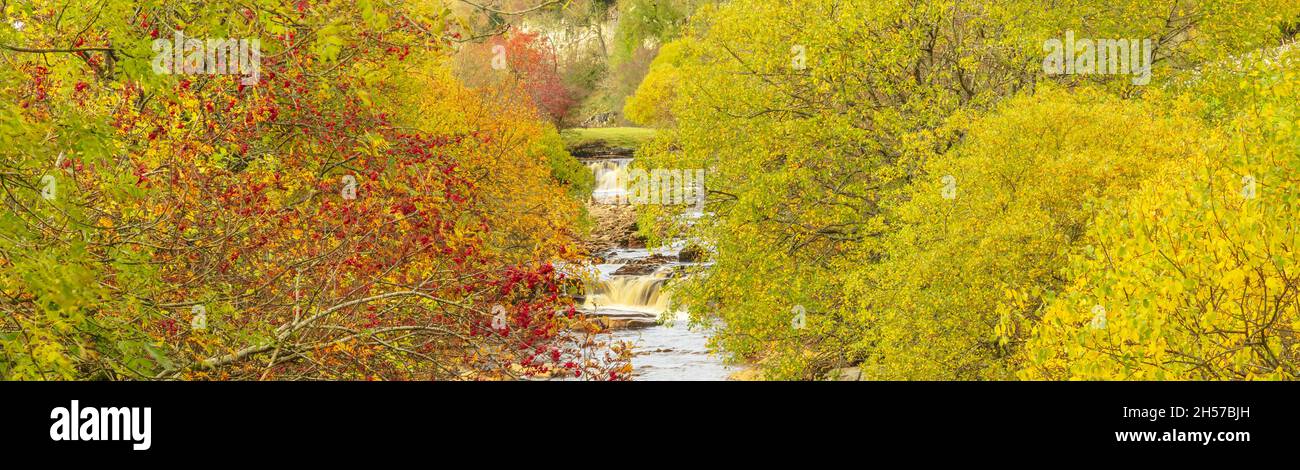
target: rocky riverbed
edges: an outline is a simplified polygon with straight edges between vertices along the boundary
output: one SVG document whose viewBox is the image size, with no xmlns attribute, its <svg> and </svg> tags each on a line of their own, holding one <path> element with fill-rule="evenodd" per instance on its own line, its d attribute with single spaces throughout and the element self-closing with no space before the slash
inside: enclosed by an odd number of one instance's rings
<svg viewBox="0 0 1300 470">
<path fill-rule="evenodd" d="M 623 178 L 616 172 L 625 171 L 632 160 L 626 149 L 603 153 L 585 148 L 583 161 L 591 168 L 598 182 L 588 210 L 596 225 L 586 244 L 589 251 L 599 261 L 593 267 L 597 275 L 586 284 L 582 307 L 586 314 L 610 328 L 611 338 L 632 343 L 636 355 L 633 359 L 633 380 L 726 380 L 737 370 L 724 364 L 720 356 L 710 353 L 706 345 L 709 331 L 689 327 L 686 319 L 672 309 L 666 287 L 684 267 L 700 265 L 699 248 L 683 250 L 678 248 L 653 251 L 645 249 L 645 241 L 637 235 L 635 207 L 616 204 L 624 188 L 618 187 Z"/>
</svg>

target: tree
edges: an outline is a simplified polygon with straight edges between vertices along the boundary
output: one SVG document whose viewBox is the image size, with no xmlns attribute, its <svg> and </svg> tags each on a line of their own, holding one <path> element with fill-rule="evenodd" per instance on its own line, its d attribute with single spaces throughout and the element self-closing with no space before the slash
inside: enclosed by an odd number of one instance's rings
<svg viewBox="0 0 1300 470">
<path fill-rule="evenodd" d="M 553 124 L 559 124 L 567 115 L 574 102 L 560 74 L 555 51 L 549 41 L 538 33 L 514 30 L 505 36 L 495 36 L 484 42 L 466 47 L 459 55 L 459 74 L 470 85 L 478 88 L 491 89 L 490 93 L 516 93 L 528 100 L 541 116 Z"/>
<path fill-rule="evenodd" d="M 1048 81 L 1067 86 L 1093 86 L 1124 97 L 1144 94 L 1126 75 L 1044 75 L 1043 43 L 1071 31 L 1083 38 L 1152 38 L 1156 88 L 1176 74 L 1278 41 L 1282 34 L 1276 26 L 1297 16 L 1294 2 L 1072 2 L 1044 8 L 1040 2 L 1008 1 L 949 4 L 738 0 L 696 12 L 678 43 L 683 50 L 654 69 L 672 78 L 647 78 L 646 95 L 635 96 L 627 107 L 673 125 L 639 155 L 639 165 L 707 169 L 708 216 L 689 225 L 675 224 L 668 208 L 650 207 L 642 212 L 643 226 L 656 226 L 650 235 L 661 241 L 680 234 L 705 240 L 719 251 L 710 270 L 678 285 L 676 294 L 701 322 L 721 318 L 726 326 L 714 339 L 723 349 L 760 363 L 768 378 L 816 378 L 832 368 L 854 366 L 875 353 L 866 338 L 874 332 L 845 286 L 862 279 L 858 273 L 895 256 L 881 241 L 910 224 L 898 212 L 912 186 L 927 175 L 927 160 L 956 146 L 963 134 L 942 131 L 953 115 L 979 116 L 1009 97 L 1032 92 Z M 796 307 L 807 313 L 805 329 L 790 328 Z M 673 101 L 666 106 L 651 102 L 666 97 Z"/>
<path fill-rule="evenodd" d="M 1206 121 L 1217 124 L 1217 145 L 1207 145 L 1207 152 L 1192 153 L 1152 177 L 1131 199 L 1106 206 L 1087 227 L 1092 243 L 1069 259 L 1069 285 L 1051 302 L 1023 355 L 1027 368 L 1021 376 L 1033 379 L 1213 380 L 1296 379 L 1300 360 L 1300 281 L 1296 263 L 1300 240 L 1300 199 L 1295 175 L 1300 168 L 1300 138 L 1295 124 L 1300 112 L 1295 100 L 1300 81 L 1295 50 L 1280 53 L 1257 53 L 1206 68 L 1186 89 L 1203 103 Z"/>
<path fill-rule="evenodd" d="M 5 11 L 24 22 L 23 31 L 0 34 L 0 61 L 15 65 L 0 70 L 0 182 L 7 207 L 0 221 L 0 292 L 4 293 L 0 372 L 8 379 L 107 378 L 255 379 L 259 378 L 490 379 L 553 373 L 614 380 L 626 374 L 625 350 L 598 341 L 559 290 L 565 278 L 550 262 L 576 259 L 573 231 L 579 204 L 551 174 L 557 159 L 531 106 L 487 99 L 452 80 L 445 59 L 454 21 L 440 5 L 372 2 L 164 2 L 147 5 L 110 1 L 86 9 L 48 0 Z M 195 38 L 255 38 L 261 41 L 260 80 L 249 85 L 242 75 L 153 73 L 151 40 L 178 31 Z"/>
<path fill-rule="evenodd" d="M 1141 100 L 1123 100 L 1092 89 L 1061 90 L 1053 88 L 1008 100 L 989 113 L 965 122 L 954 118 L 948 131 L 963 135 L 961 142 L 948 152 L 928 161 L 895 210 L 897 229 L 883 236 L 879 262 L 854 270 L 844 289 L 852 309 L 838 335 L 861 338 L 851 348 L 860 354 L 862 366 L 881 379 L 1012 379 L 1022 364 L 1013 359 L 1038 321 L 1045 301 L 1063 288 L 1069 279 L 1061 276 L 1069 254 L 1092 242 L 1087 229 L 1093 215 L 1108 204 L 1123 200 L 1152 174 L 1170 164 L 1213 151 L 1211 133 L 1179 103 L 1166 101 L 1154 93 Z"/>
</svg>

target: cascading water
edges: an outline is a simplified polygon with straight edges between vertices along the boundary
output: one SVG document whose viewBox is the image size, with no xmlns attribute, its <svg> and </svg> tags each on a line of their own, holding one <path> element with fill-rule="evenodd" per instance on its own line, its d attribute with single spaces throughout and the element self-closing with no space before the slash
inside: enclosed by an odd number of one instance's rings
<svg viewBox="0 0 1300 470">
<path fill-rule="evenodd" d="M 589 285 L 584 304 L 584 309 L 595 310 L 606 309 L 647 313 L 657 317 L 667 311 L 669 304 L 668 296 L 662 292 L 662 288 L 668 279 L 664 274 L 634 276 L 616 276 L 596 281 Z"/>
<path fill-rule="evenodd" d="M 623 248 L 605 254 L 605 262 L 595 266 L 598 276 L 587 283 L 583 309 L 593 315 L 603 317 L 612 325 L 617 325 L 611 334 L 613 339 L 632 343 L 637 353 L 633 360 L 633 380 L 725 380 L 734 370 L 708 351 L 706 332 L 688 328 L 687 322 L 670 310 L 671 300 L 665 289 L 674 267 L 684 264 L 676 261 L 663 262 L 644 274 L 614 274 L 632 263 L 644 263 L 655 255 L 644 249 Z M 598 204 L 622 204 L 626 199 L 625 186 L 630 158 L 607 158 L 586 162 L 597 180 L 592 199 Z M 665 250 L 657 254 L 672 260 L 678 259 L 676 250 Z M 666 325 L 661 320 L 673 320 Z"/>
<path fill-rule="evenodd" d="M 626 197 L 627 168 L 632 159 L 624 158 L 613 158 L 591 161 L 586 164 L 592 170 L 595 178 L 595 187 L 593 191 L 593 198 L 597 203 L 606 204 L 613 204 L 618 203 Z"/>
</svg>

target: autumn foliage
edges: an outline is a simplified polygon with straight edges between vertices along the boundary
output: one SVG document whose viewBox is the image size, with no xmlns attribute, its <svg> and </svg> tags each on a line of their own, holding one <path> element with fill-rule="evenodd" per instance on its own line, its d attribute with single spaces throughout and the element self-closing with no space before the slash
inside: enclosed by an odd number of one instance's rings
<svg viewBox="0 0 1300 470">
<path fill-rule="evenodd" d="M 709 200 L 703 218 L 679 218 L 662 206 L 642 209 L 643 231 L 661 241 L 691 236 L 717 249 L 712 266 L 675 285 L 674 295 L 699 321 L 725 324 L 713 342 L 773 379 L 819 379 L 851 367 L 870 379 L 984 380 L 989 379 L 1295 379 L 1300 351 L 1300 281 L 1297 277 L 1297 82 L 1294 24 L 1300 9 L 1289 1 L 1034 2 L 1017 0 L 963 3 L 734 0 L 700 9 L 679 39 L 667 45 L 625 110 L 631 119 L 668 128 L 638 153 L 638 165 L 707 169 Z M 1149 86 L 1136 86 L 1128 75 L 1050 75 L 1044 68 L 1044 44 L 1069 32 L 1076 37 L 1150 39 L 1159 45 Z"/>
<path fill-rule="evenodd" d="M 554 171 L 557 153 L 530 104 L 495 100 L 464 88 L 451 76 L 446 58 L 452 42 L 461 36 L 447 10 L 417 2 L 326 1 L 191 6 L 186 2 L 105 2 L 101 11 L 40 1 L 3 12 L 26 27 L 0 33 L 0 43 L 38 52 L 0 49 L 0 170 L 5 210 L 0 218 L 1 374 L 9 379 L 490 379 L 544 375 L 618 380 L 626 373 L 625 352 L 602 342 L 571 307 L 565 275 L 553 263 L 579 260 L 574 245 L 578 206 Z M 261 81 L 248 86 L 232 75 L 157 75 L 150 68 L 150 40 L 177 29 L 196 37 L 261 38 Z"/>
<path fill-rule="evenodd" d="M 513 30 L 503 35 L 492 37 L 482 42 L 464 45 L 458 55 L 459 69 L 468 84 L 481 88 L 497 89 L 516 94 L 532 105 L 542 118 L 554 124 L 558 124 L 565 119 L 576 102 L 573 93 L 562 80 L 556 53 L 550 41 L 539 32 Z"/>
</svg>

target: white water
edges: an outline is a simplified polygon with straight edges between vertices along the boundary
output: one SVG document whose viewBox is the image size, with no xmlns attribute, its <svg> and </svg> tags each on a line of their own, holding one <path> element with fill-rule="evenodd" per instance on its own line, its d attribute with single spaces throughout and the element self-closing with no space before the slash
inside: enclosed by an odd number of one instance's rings
<svg viewBox="0 0 1300 470">
<path fill-rule="evenodd" d="M 664 289 L 671 268 L 681 263 L 673 263 L 650 275 L 611 275 L 630 260 L 651 256 L 646 250 L 616 250 L 608 259 L 611 263 L 596 265 L 601 278 L 588 284 L 584 310 L 594 314 L 625 318 L 637 314 L 658 319 L 662 323 L 642 328 L 615 329 L 611 334 L 612 339 L 632 343 L 636 354 L 633 359 L 633 380 L 726 380 L 735 369 L 723 364 L 721 358 L 707 349 L 708 331 L 690 328 L 684 313 L 670 310 L 671 298 Z"/>
<path fill-rule="evenodd" d="M 710 353 L 706 345 L 708 332 L 688 327 L 688 323 L 681 313 L 670 310 L 671 298 L 664 289 L 669 280 L 672 269 L 683 264 L 672 262 L 648 275 L 613 275 L 615 271 L 633 261 L 650 257 L 653 253 L 645 249 L 619 249 L 606 254 L 605 263 L 595 266 L 599 278 L 588 283 L 583 309 L 593 314 L 625 317 L 630 313 L 660 320 L 660 324 L 641 328 L 617 329 L 610 334 L 614 340 L 626 341 L 634 345 L 633 380 L 724 380 L 737 369 L 724 365 L 719 355 Z M 596 177 L 597 184 L 592 197 L 598 203 L 617 203 L 620 197 L 625 197 L 623 184 L 630 159 L 605 159 L 587 163 Z M 678 246 L 658 253 L 676 259 Z"/>
<path fill-rule="evenodd" d="M 637 276 L 613 276 L 593 282 L 588 288 L 583 308 L 594 311 L 606 309 L 647 313 L 657 316 L 661 315 L 669 308 L 669 297 L 661 291 L 667 280 L 666 275 L 660 274 Z"/>
<path fill-rule="evenodd" d="M 597 203 L 606 204 L 613 204 L 626 199 L 627 168 L 632 159 L 626 158 L 612 158 L 591 161 L 586 164 L 593 172 L 596 184 L 593 193 L 593 198 Z"/>
</svg>

